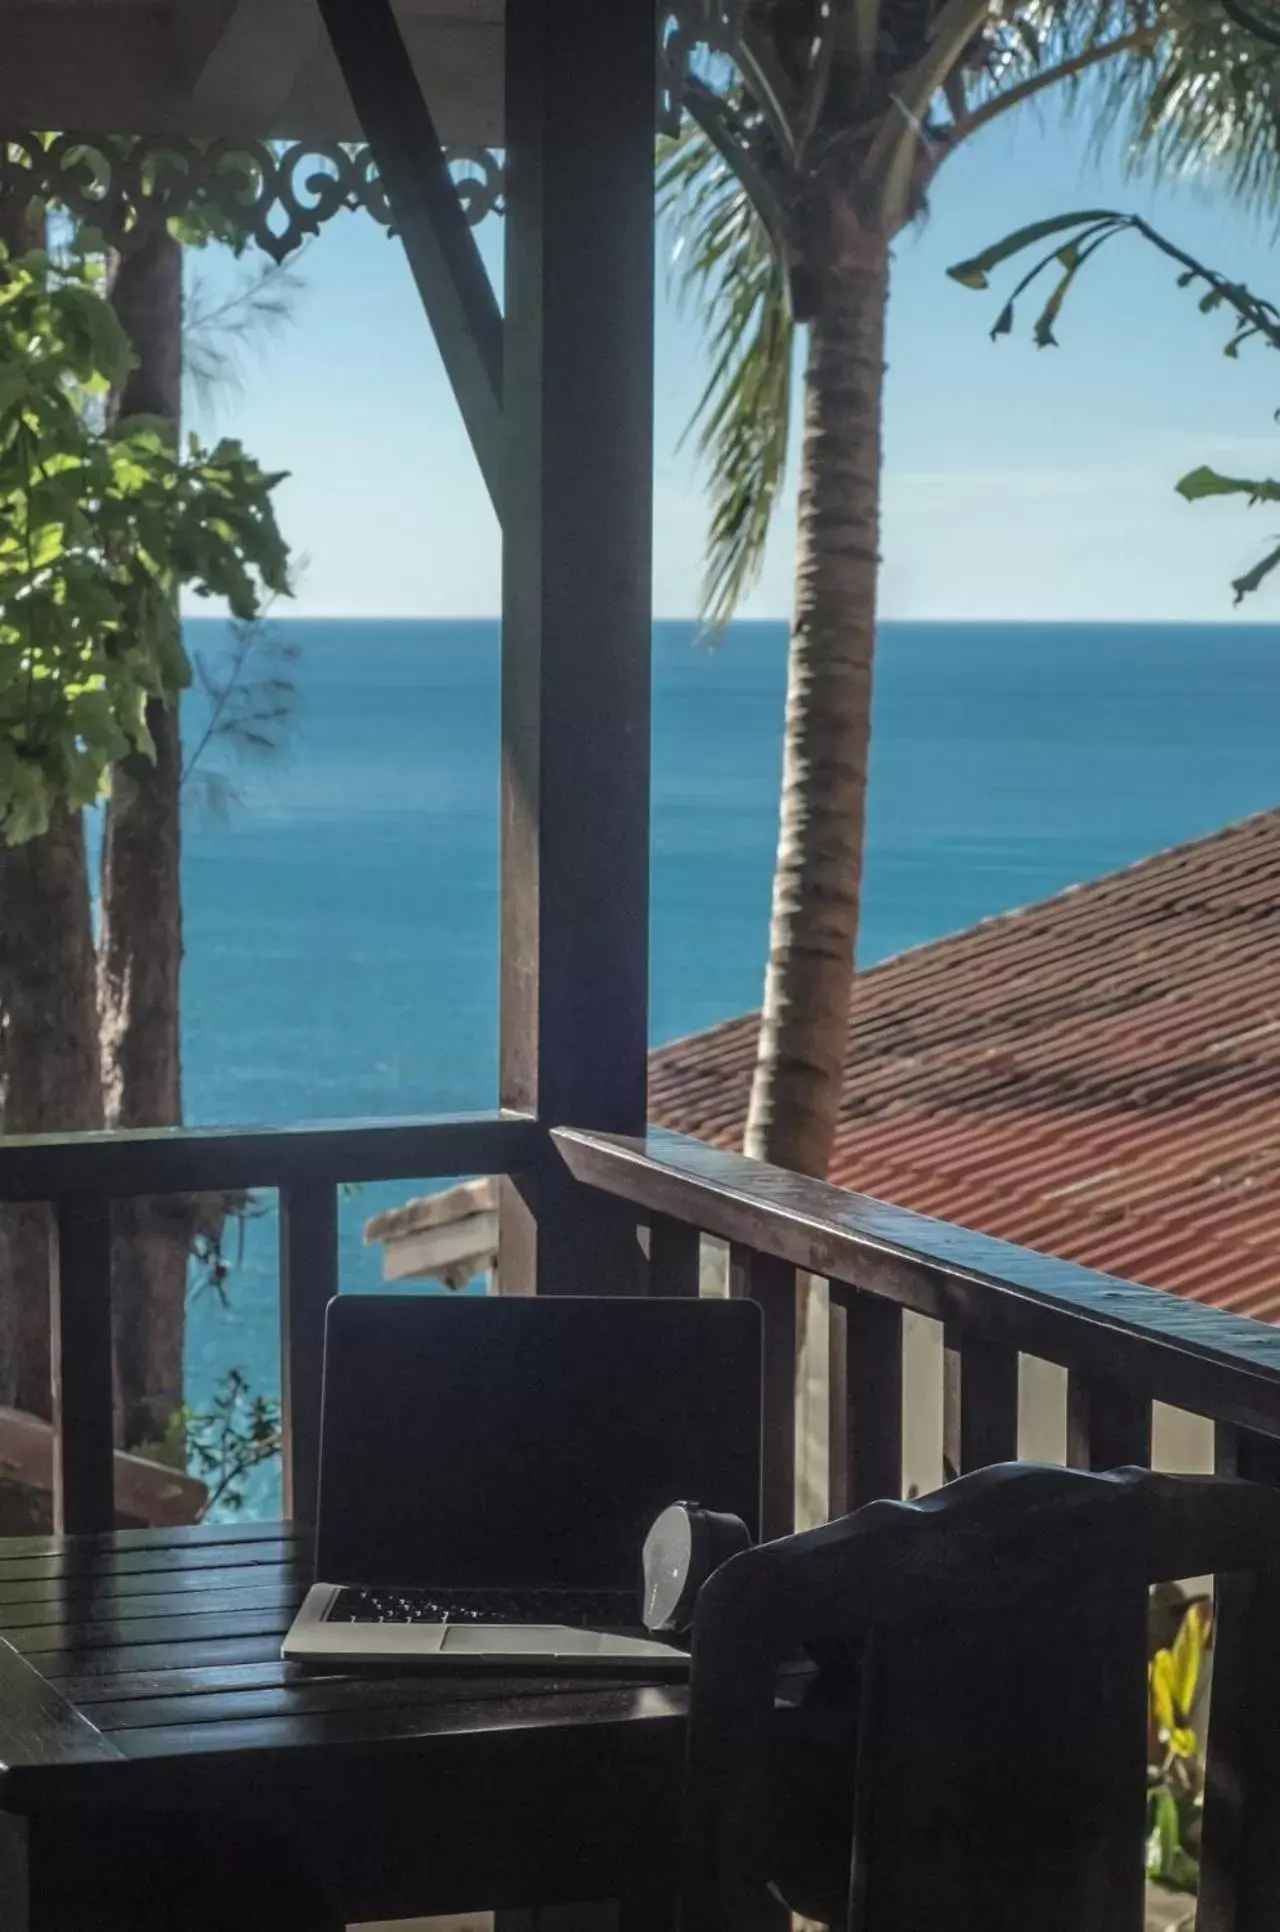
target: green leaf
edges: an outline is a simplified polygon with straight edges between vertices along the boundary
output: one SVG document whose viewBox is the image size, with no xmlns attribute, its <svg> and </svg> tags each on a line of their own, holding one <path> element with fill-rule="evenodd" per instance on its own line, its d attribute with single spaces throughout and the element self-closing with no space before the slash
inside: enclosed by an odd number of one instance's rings
<svg viewBox="0 0 1280 1932">
<path fill-rule="evenodd" d="M 1198 1604 L 1191 1604 L 1184 1615 L 1171 1649 L 1173 1695 L 1180 1716 L 1185 1720 L 1191 1716 L 1198 1691 L 1205 1646 L 1205 1627 L 1203 1611 Z"/>
<path fill-rule="evenodd" d="M 1167 1738 L 1176 1724 L 1177 1714 L 1173 1686 L 1173 1661 L 1169 1649 L 1160 1649 L 1152 1659 L 1149 1669 L 1149 1692 L 1151 1713 L 1161 1738 Z"/>
<path fill-rule="evenodd" d="M 136 359 L 128 335 L 109 301 L 90 287 L 73 282 L 62 287 L 59 292 L 59 302 L 73 314 L 83 330 L 89 353 L 89 375 L 100 375 L 113 386 L 121 385 Z"/>
<path fill-rule="evenodd" d="M 1264 580 L 1280 566 L 1280 544 L 1248 572 L 1233 581 L 1232 586 L 1235 604 L 1239 604 L 1247 596 L 1258 589 Z"/>
<path fill-rule="evenodd" d="M 1176 1801 L 1167 1787 L 1159 1787 L 1151 1795 L 1149 1806 L 1148 1835 L 1146 1865 L 1148 1877 L 1158 1881 L 1168 1878 L 1175 1868 L 1180 1845 L 1180 1826 Z"/>
<path fill-rule="evenodd" d="M 948 276 L 962 285 L 977 290 L 987 289 L 990 272 L 1028 247 L 1070 229 L 1099 222 L 1124 221 L 1123 217 L 1110 210 L 1085 210 L 1040 221 L 1020 228 L 979 254 L 947 269 Z"/>
<path fill-rule="evenodd" d="M 1243 479 L 1227 477 L 1208 466 L 1201 466 L 1182 477 L 1175 486 L 1177 492 L 1190 502 L 1209 497 L 1229 495 L 1247 495 L 1251 502 L 1266 501 L 1280 501 L 1280 483 L 1269 479 Z"/>
<path fill-rule="evenodd" d="M 992 340 L 1011 333 L 1014 325 L 1014 304 L 1009 301 L 1001 311 L 991 331 Z"/>
</svg>

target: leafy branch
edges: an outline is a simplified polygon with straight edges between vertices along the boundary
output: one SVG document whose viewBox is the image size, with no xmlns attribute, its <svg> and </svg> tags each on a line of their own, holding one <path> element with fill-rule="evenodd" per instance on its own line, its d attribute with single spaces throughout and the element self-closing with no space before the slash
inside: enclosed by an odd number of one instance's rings
<svg viewBox="0 0 1280 1932">
<path fill-rule="evenodd" d="M 1149 1662 L 1147 1776 L 1147 1876 L 1174 1891 L 1193 1893 L 1198 1889 L 1200 1830 L 1205 1774 L 1195 1723 L 1206 1680 L 1206 1663 L 1212 1640 L 1212 1618 L 1207 1603 L 1197 1600 L 1188 1602 L 1171 1645 L 1158 1649 Z"/>
<path fill-rule="evenodd" d="M 295 260 L 287 263 L 269 262 L 243 275 L 230 290 L 215 294 L 199 276 L 187 298 L 183 337 L 184 372 L 202 406 L 212 406 L 219 393 L 242 388 L 245 354 L 265 337 L 276 337 L 292 322 L 296 300 L 304 285 Z"/>
<path fill-rule="evenodd" d="M 233 1367 L 219 1380 L 207 1412 L 182 1411 L 178 1422 L 184 1433 L 188 1468 L 207 1485 L 208 1495 L 200 1516 L 207 1519 L 217 1507 L 236 1512 L 244 1508 L 246 1479 L 254 1470 L 279 1456 L 282 1445 L 280 1404 L 275 1399 L 254 1393 L 243 1371 Z"/>
<path fill-rule="evenodd" d="M 282 477 L 267 474 L 232 440 L 174 451 L 168 424 L 137 416 L 110 429 L 94 418 L 92 404 L 122 383 L 132 360 L 130 345 L 93 268 L 71 261 L 60 266 L 39 251 L 13 260 L 0 248 L 0 836 L 15 844 L 42 833 L 59 798 L 79 808 L 101 795 L 113 766 L 133 751 L 152 752 L 145 714 L 150 697 L 173 698 L 192 675 L 172 613 L 180 589 L 225 599 L 235 619 L 251 623 L 266 596 L 288 593 L 288 551 L 276 523 L 272 495 Z"/>
<path fill-rule="evenodd" d="M 209 707 L 201 731 L 186 755 L 180 781 L 184 795 L 197 796 L 206 811 L 223 818 L 239 796 L 226 771 L 210 766 L 209 758 L 221 748 L 240 758 L 267 757 L 281 750 L 296 714 L 297 688 L 293 673 L 302 648 L 271 623 L 265 610 L 252 620 L 231 623 L 228 643 L 218 655 L 196 650 L 192 654 L 193 675 Z"/>
<path fill-rule="evenodd" d="M 1082 270 L 1101 248 L 1120 236 L 1134 234 L 1179 266 L 1178 288 L 1202 290 L 1197 304 L 1203 315 L 1227 310 L 1235 317 L 1223 354 L 1236 360 L 1243 345 L 1257 339 L 1271 349 L 1280 349 L 1280 307 L 1190 255 L 1139 217 L 1110 210 L 1085 210 L 1057 216 L 1025 226 L 973 257 L 948 269 L 950 277 L 969 289 L 986 291 L 993 271 L 1027 251 L 1051 243 L 1019 281 L 999 313 L 990 333 L 994 340 L 1014 332 L 1018 302 L 1042 277 L 1052 276 L 1048 294 L 1033 323 L 1033 339 L 1039 348 L 1058 346 L 1056 331 L 1065 304 Z M 1203 464 L 1184 475 L 1174 487 L 1188 502 L 1216 496 L 1245 496 L 1250 507 L 1262 502 L 1280 502 L 1280 483 L 1273 478 L 1230 478 Z M 1236 604 L 1256 589 L 1280 564 L 1280 542 L 1232 584 Z"/>
</svg>

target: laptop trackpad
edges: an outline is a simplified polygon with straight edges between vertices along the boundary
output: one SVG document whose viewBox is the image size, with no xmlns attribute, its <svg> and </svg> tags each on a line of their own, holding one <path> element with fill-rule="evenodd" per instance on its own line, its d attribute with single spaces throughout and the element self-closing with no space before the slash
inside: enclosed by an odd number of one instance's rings
<svg viewBox="0 0 1280 1932">
<path fill-rule="evenodd" d="M 573 1658 L 648 1655 L 670 1661 L 674 1653 L 666 1646 L 610 1634 L 564 1626 L 451 1624 L 445 1628 L 441 1649 L 443 1656 L 528 1656 Z"/>
</svg>

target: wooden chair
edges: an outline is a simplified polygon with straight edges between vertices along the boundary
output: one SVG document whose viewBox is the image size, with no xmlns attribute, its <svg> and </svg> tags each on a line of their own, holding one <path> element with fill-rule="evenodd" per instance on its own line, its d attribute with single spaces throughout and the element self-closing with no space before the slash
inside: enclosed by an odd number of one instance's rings
<svg viewBox="0 0 1280 1932">
<path fill-rule="evenodd" d="M 1140 1932 L 1143 1928 L 1148 1586 L 1158 1581 L 1211 1574 L 1218 1578 L 1212 1707 L 1203 1826 L 1199 1932 L 1275 1932 L 1280 1925 L 1280 1491 L 1233 1479 L 1166 1476 L 1135 1468 L 1098 1475 L 1024 1463 L 984 1469 L 916 1502 L 874 1502 L 844 1520 L 743 1553 L 714 1575 L 699 1597 L 694 1635 L 686 1809 L 687 1880 L 682 1909 L 683 1932 L 778 1932 L 778 1882 L 788 1903 L 856 1932 Z M 824 1665 L 804 1694 L 779 1670 L 804 1650 Z"/>
</svg>

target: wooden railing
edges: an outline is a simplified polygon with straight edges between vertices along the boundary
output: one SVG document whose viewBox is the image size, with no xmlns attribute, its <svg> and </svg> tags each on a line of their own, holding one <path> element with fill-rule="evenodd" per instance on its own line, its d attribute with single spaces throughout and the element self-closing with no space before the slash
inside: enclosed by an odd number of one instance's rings
<svg viewBox="0 0 1280 1932">
<path fill-rule="evenodd" d="M 625 1202 L 650 1221 L 652 1291 L 685 1293 L 696 1278 L 701 1232 L 730 1243 L 730 1292 L 752 1295 L 764 1306 L 770 1356 L 765 1393 L 765 1528 L 782 1533 L 791 1521 L 795 1448 L 794 1364 L 797 1273 L 825 1278 L 844 1321 L 842 1345 L 831 1361 L 832 1422 L 831 1514 L 901 1491 L 903 1439 L 903 1314 L 910 1309 L 942 1324 L 945 1338 L 943 1439 L 945 1467 L 957 1474 L 1018 1454 L 1019 1356 L 1047 1359 L 1068 1371 L 1067 1460 L 1082 1469 L 1150 1462 L 1153 1400 L 1213 1420 L 1219 1469 L 1280 1482 L 1280 1329 L 1114 1278 L 740 1157 L 659 1129 L 636 1141 L 563 1128 L 551 1136 L 560 1156 L 577 1181 Z"/>
<path fill-rule="evenodd" d="M 338 1289 L 338 1191 L 342 1182 L 503 1174 L 579 1203 L 584 1231 L 605 1208 L 642 1232 L 650 1293 L 687 1296 L 699 1293 L 702 1235 L 730 1244 L 729 1292 L 758 1300 L 766 1324 L 765 1442 L 762 1519 L 766 1534 L 783 1534 L 795 1520 L 797 1276 L 827 1279 L 841 1344 L 832 1354 L 831 1514 L 901 1491 L 903 1456 L 903 1313 L 913 1310 L 942 1324 L 946 1341 L 942 1390 L 944 1466 L 955 1474 L 1018 1454 L 1019 1356 L 1059 1363 L 1068 1373 L 1067 1459 L 1081 1468 L 1150 1461 L 1153 1400 L 1213 1419 L 1219 1467 L 1280 1482 L 1280 1330 L 957 1228 L 656 1129 L 640 1141 L 569 1128 L 546 1132 L 532 1117 L 498 1112 L 471 1116 L 305 1125 L 281 1129 L 158 1130 L 0 1140 L 0 1202 L 49 1202 L 54 1219 L 53 1322 L 56 1522 L 68 1532 L 96 1531 L 112 1523 L 111 1201 L 134 1196 L 278 1188 L 285 1514 L 309 1522 L 315 1505 L 324 1309 Z M 625 1282 L 600 1280 L 599 1292 L 631 1290 L 647 1276 L 639 1272 Z"/>
<path fill-rule="evenodd" d="M 138 1130 L 0 1140 L 0 1202 L 48 1202 L 53 1220 L 51 1283 L 55 1523 L 70 1534 L 105 1529 L 113 1522 L 111 1291 L 111 1202 L 126 1197 L 274 1188 L 279 1190 L 281 1366 L 286 1515 L 313 1520 L 317 1464 L 324 1310 L 338 1288 L 338 1187 L 345 1182 L 446 1177 L 475 1173 L 521 1174 L 537 1168 L 546 1137 L 524 1116 L 494 1113 L 452 1117 L 310 1124 L 278 1129 Z"/>
</svg>

